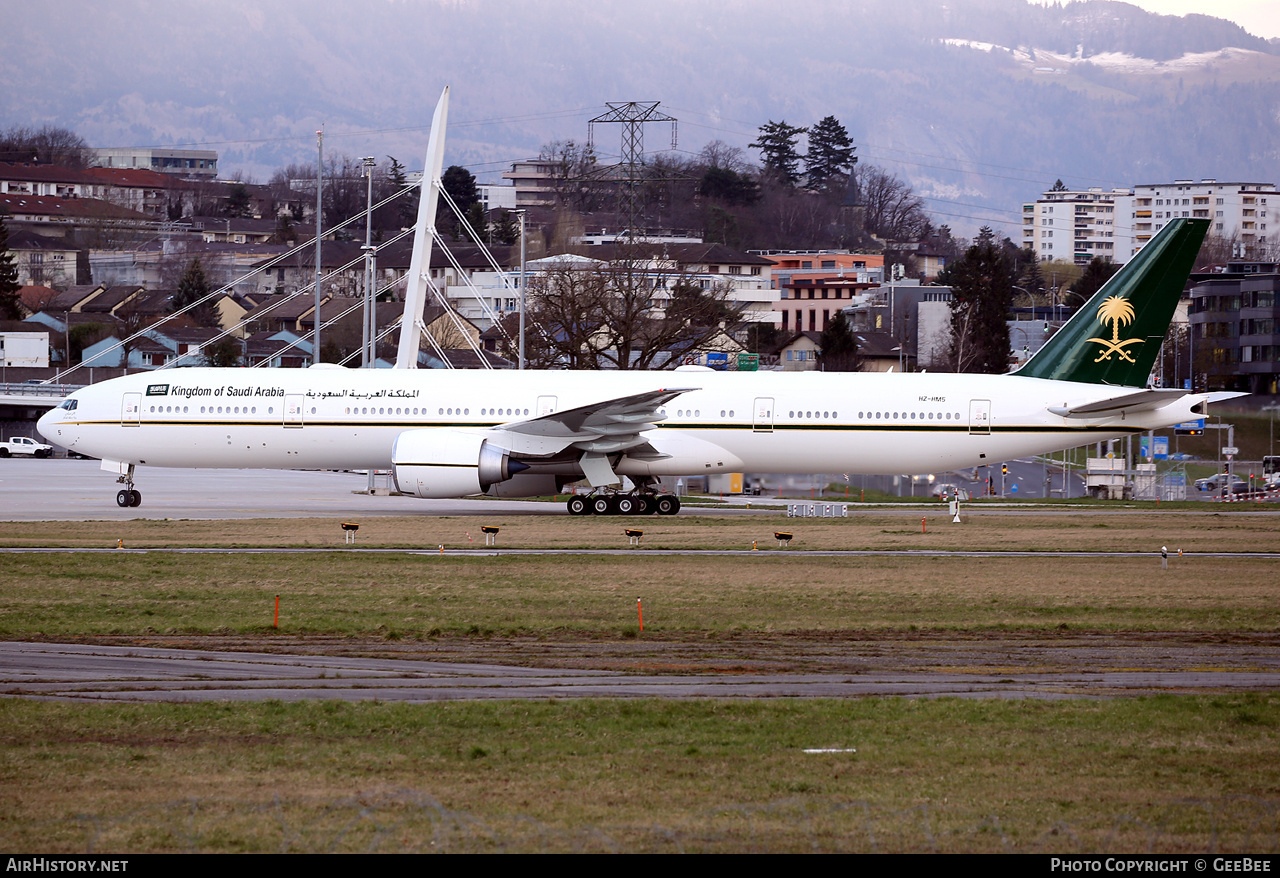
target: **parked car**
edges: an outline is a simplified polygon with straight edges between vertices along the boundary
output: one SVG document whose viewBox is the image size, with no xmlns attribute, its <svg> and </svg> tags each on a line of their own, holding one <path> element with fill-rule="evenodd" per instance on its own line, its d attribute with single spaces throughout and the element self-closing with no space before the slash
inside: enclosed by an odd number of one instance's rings
<svg viewBox="0 0 1280 878">
<path fill-rule="evenodd" d="M 1228 479 L 1231 479 L 1229 490 L 1232 494 L 1244 493 L 1248 492 L 1248 483 L 1238 477 L 1233 477 L 1223 472 L 1209 477 L 1197 480 L 1194 484 L 1197 491 L 1208 492 L 1218 492 L 1228 485 Z"/>
<path fill-rule="evenodd" d="M 11 437 L 10 439 L 0 444 L 0 458 L 5 458 L 15 455 L 29 455 L 39 458 L 46 458 L 52 455 L 52 446 L 40 443 L 28 437 Z"/>
</svg>

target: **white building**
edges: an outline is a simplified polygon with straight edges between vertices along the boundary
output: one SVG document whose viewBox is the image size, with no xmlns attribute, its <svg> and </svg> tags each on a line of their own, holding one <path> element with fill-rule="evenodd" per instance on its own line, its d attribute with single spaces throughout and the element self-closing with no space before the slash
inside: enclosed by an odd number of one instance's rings
<svg viewBox="0 0 1280 878">
<path fill-rule="evenodd" d="M 517 209 L 517 189 L 511 184 L 477 184 L 477 191 L 480 202 L 486 212 L 499 209 L 513 210 Z"/>
<path fill-rule="evenodd" d="M 502 173 L 503 178 L 510 180 L 516 199 L 515 206 L 519 208 L 555 205 L 559 167 L 555 160 L 531 159 L 530 160 L 513 162 L 511 170 Z"/>
<path fill-rule="evenodd" d="M 217 178 L 217 152 L 212 150 L 170 149 L 135 147 L 131 148 L 99 148 L 93 150 L 98 166 L 111 168 L 147 169 L 187 177 Z"/>
<path fill-rule="evenodd" d="M 1218 182 L 1214 179 L 1202 179 L 1198 183 L 1191 180 L 1176 180 L 1171 183 L 1138 185 L 1134 189 L 1125 224 L 1131 228 L 1131 238 L 1125 240 L 1123 253 L 1118 251 L 1114 261 L 1125 262 L 1171 219 L 1183 217 L 1212 219 L 1210 233 L 1236 242 L 1239 247 L 1238 258 L 1262 257 L 1274 249 L 1277 240 L 1274 216 L 1268 219 L 1268 211 L 1274 213 L 1280 205 L 1275 183 Z"/>
<path fill-rule="evenodd" d="M 1118 255 L 1118 236 L 1128 233 L 1131 193 L 1129 189 L 1104 189 L 1096 187 L 1085 190 L 1046 191 L 1037 202 L 1023 204 L 1022 246 L 1034 251 L 1040 261 L 1062 260 L 1084 265 L 1096 257 L 1122 262 L 1128 259 L 1128 251 L 1120 248 L 1125 255 Z M 1123 217 L 1121 226 L 1116 226 L 1119 217 Z"/>
<path fill-rule="evenodd" d="M 1236 258 L 1265 258 L 1276 249 L 1275 217 L 1266 216 L 1280 207 L 1279 194 L 1274 183 L 1198 181 L 1187 179 L 1168 183 L 1144 184 L 1128 189 L 1101 189 L 1050 191 L 1034 203 L 1023 204 L 1022 246 L 1033 250 L 1041 261 L 1058 259 L 1083 265 L 1096 256 L 1124 264 L 1171 219 L 1183 217 L 1212 219 L 1211 234 L 1233 241 L 1237 246 Z"/>
</svg>

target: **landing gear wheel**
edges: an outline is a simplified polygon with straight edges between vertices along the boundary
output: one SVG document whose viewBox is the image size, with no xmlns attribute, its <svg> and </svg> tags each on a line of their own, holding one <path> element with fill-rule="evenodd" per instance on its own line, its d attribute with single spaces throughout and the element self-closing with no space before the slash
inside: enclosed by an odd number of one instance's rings
<svg viewBox="0 0 1280 878">
<path fill-rule="evenodd" d="M 590 514 L 590 510 L 585 498 L 578 496 L 573 496 L 567 502 L 567 509 L 569 514 L 575 516 L 581 516 Z"/>
<path fill-rule="evenodd" d="M 128 491 L 130 498 L 129 507 L 140 507 L 142 500 L 142 496 L 140 492 L 135 489 Z"/>
<path fill-rule="evenodd" d="M 122 508 L 129 508 L 132 504 L 132 491 L 126 490 L 120 490 L 117 495 L 117 505 Z"/>
<path fill-rule="evenodd" d="M 674 495 L 667 494 L 665 495 L 659 495 L 656 499 L 656 510 L 659 515 L 675 515 L 680 510 L 680 503 L 678 498 Z"/>
<path fill-rule="evenodd" d="M 644 495 L 637 495 L 632 498 L 635 504 L 635 514 L 640 515 L 648 515 L 654 511 L 654 505 L 651 497 Z"/>
<path fill-rule="evenodd" d="M 620 496 L 615 499 L 617 514 L 623 515 L 629 515 L 638 514 L 638 510 L 635 497 L 630 496 Z"/>
<path fill-rule="evenodd" d="M 609 497 L 602 495 L 591 498 L 589 503 L 592 514 L 599 515 L 608 515 L 613 513 L 612 505 Z"/>
</svg>

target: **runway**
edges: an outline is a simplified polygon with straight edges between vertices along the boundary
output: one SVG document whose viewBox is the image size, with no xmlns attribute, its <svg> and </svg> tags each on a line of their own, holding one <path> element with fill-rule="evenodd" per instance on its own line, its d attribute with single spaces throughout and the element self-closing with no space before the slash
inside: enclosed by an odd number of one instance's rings
<svg viewBox="0 0 1280 878">
<path fill-rule="evenodd" d="M 566 515 L 563 503 L 485 498 L 428 500 L 385 494 L 368 495 L 365 473 L 321 471 L 175 469 L 139 467 L 135 484 L 144 497 L 141 508 L 120 508 L 115 501 L 118 486 L 113 475 L 101 470 L 98 461 L 84 460 L 8 458 L 0 461 L 0 521 L 59 521 L 161 519 L 218 520 L 228 519 L 407 516 L 472 515 Z M 680 515 L 710 515 L 785 516 L 785 501 L 773 498 L 735 497 L 708 507 L 685 505 Z M 1081 509 L 1047 505 L 1007 504 L 987 500 L 962 505 L 963 514 L 1080 515 Z M 860 505 L 841 496 L 817 497 L 818 502 L 848 504 L 851 515 L 856 508 L 872 509 L 878 514 L 919 515 L 922 508 L 945 508 L 942 504 L 922 498 L 919 504 Z M 1280 516 L 1280 505 L 1274 504 L 1233 504 L 1232 514 Z M 1106 515 L 1150 514 L 1148 509 L 1090 509 L 1087 514 Z M 389 486 L 387 475 L 379 475 L 375 485 L 384 492 Z"/>
<path fill-rule="evenodd" d="M 1174 661 L 1166 648 L 1149 644 L 1109 654 L 1108 667 L 1046 667 L 1044 648 L 1007 651 L 1000 658 L 1015 665 L 989 669 L 976 666 L 929 670 L 904 668 L 823 673 L 774 673 L 770 672 L 647 674 L 551 667 L 521 667 L 498 664 L 89 645 L 0 642 L 0 682 L 6 695 L 83 702 L 182 702 L 332 699 L 346 701 L 372 700 L 416 703 L 461 700 L 604 698 L 838 698 L 878 696 L 1059 699 L 1275 689 L 1280 677 L 1275 649 L 1249 646 L 1193 648 Z M 979 644 L 978 649 L 942 650 L 952 658 L 993 656 L 991 644 Z"/>
</svg>

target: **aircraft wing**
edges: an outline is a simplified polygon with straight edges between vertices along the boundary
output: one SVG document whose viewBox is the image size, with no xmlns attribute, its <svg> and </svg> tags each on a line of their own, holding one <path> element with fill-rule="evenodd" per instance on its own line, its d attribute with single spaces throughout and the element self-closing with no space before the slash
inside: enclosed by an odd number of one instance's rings
<svg viewBox="0 0 1280 878">
<path fill-rule="evenodd" d="M 511 433 L 517 437 L 550 442 L 563 448 L 572 445 L 589 454 L 608 454 L 636 448 L 646 443 L 640 434 L 653 428 L 655 423 L 666 418 L 657 409 L 679 396 L 698 387 L 660 389 L 602 401 L 530 419 L 511 422 L 495 427 L 495 431 Z"/>
</svg>

